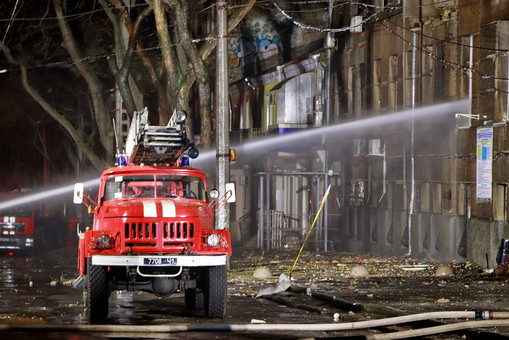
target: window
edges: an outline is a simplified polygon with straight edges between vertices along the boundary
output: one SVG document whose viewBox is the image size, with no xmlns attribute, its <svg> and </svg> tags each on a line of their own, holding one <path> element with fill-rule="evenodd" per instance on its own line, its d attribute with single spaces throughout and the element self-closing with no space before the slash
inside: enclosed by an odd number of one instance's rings
<svg viewBox="0 0 509 340">
<path fill-rule="evenodd" d="M 383 67 L 383 63 L 382 59 L 375 59 L 373 63 L 373 95 L 372 93 L 373 101 L 373 111 L 378 112 L 387 109 L 387 76 L 386 67 Z"/>
<path fill-rule="evenodd" d="M 406 51 L 404 55 L 404 103 L 405 107 L 412 107 L 412 88 L 413 84 L 412 79 L 413 81 L 412 58 L 412 51 Z"/>
<path fill-rule="evenodd" d="M 17 205 L 9 208 L 2 209 L 0 212 L 0 216 L 25 217 L 32 217 L 34 213 L 34 212 L 33 208 L 27 205 Z M 0 202 L 3 202 L 14 199 L 14 197 L 10 197 L 8 198 L 4 198 L 0 199 Z"/>
<path fill-rule="evenodd" d="M 434 79 L 434 60 L 432 56 L 434 52 L 433 50 L 433 46 L 429 45 L 423 48 L 425 52 L 422 55 L 422 102 L 424 105 L 428 104 L 432 104 L 434 101 L 434 86 L 435 88 Z"/>
<path fill-rule="evenodd" d="M 461 37 L 460 61 L 463 68 L 459 78 L 459 94 L 460 98 L 469 98 L 472 94 L 472 73 L 470 69 L 473 65 L 473 35 Z M 456 118 L 457 128 L 462 129 L 466 129 L 471 127 L 471 119 L 467 117 L 461 116 Z M 463 112 L 467 114 L 470 112 Z"/>
<path fill-rule="evenodd" d="M 494 122 L 504 122 L 508 120 L 508 107 L 509 85 L 508 76 L 509 78 L 508 67 L 509 59 L 507 53 L 505 53 L 496 55 L 495 64 L 496 69 L 495 72 L 496 76 L 495 85 L 495 103 Z"/>
<path fill-rule="evenodd" d="M 388 92 L 388 108 L 391 110 L 396 110 L 398 107 L 398 92 L 399 70 L 398 55 L 393 55 L 389 57 Z"/>
<path fill-rule="evenodd" d="M 507 216 L 506 212 L 507 202 L 507 184 L 497 183 L 494 185 L 493 200 L 493 216 L 494 220 L 499 221 L 505 221 Z"/>
<path fill-rule="evenodd" d="M 460 98 L 468 98 L 471 90 L 471 79 L 472 75 L 470 69 L 472 66 L 472 60 L 473 46 L 472 48 L 473 40 L 473 36 L 461 36 L 461 53 L 460 57 L 461 59 L 461 64 L 463 67 L 460 78 Z"/>
<path fill-rule="evenodd" d="M 348 79 L 347 83 L 348 89 L 348 111 L 352 116 L 357 117 L 361 117 L 363 110 L 363 95 L 362 91 L 365 87 L 363 81 L 363 77 L 365 74 L 365 64 L 361 64 L 358 66 L 352 66 L 348 68 Z"/>
<path fill-rule="evenodd" d="M 152 175 L 111 176 L 107 179 L 105 187 L 104 200 L 132 199 L 143 198 L 169 198 L 206 200 L 205 191 L 203 181 L 199 178 L 191 176 L 163 175 L 157 175 Z"/>
<path fill-rule="evenodd" d="M 354 84 L 354 78 L 355 68 L 354 66 L 350 66 L 349 68 L 348 66 L 347 77 L 347 108 L 349 115 L 353 116 L 354 112 L 354 99 L 353 101 L 355 91 Z"/>
</svg>

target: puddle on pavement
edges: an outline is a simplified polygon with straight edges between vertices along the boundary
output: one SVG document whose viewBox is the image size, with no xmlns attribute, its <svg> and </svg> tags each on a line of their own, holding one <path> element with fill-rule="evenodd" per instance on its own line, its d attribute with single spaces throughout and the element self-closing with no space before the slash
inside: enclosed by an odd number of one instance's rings
<svg viewBox="0 0 509 340">
<path fill-rule="evenodd" d="M 431 270 L 414 273 L 401 272 L 397 264 L 377 261 L 370 269 L 374 274 L 361 278 L 352 278 L 347 275 L 348 269 L 357 261 L 343 262 L 323 256 L 315 263 L 311 254 L 303 269 L 297 271 L 297 285 L 335 294 L 348 301 L 368 304 L 377 303 L 410 311 L 462 310 L 466 308 L 506 310 L 506 288 L 509 284 L 507 279 L 497 280 L 479 276 L 476 272 L 469 269 L 465 275 L 445 278 L 436 278 Z M 274 273 L 286 272 L 293 258 L 280 256 L 269 260 L 260 255 L 251 257 L 237 255 L 233 260 L 229 276 L 230 284 L 228 288 L 229 298 L 227 316 L 222 320 L 213 320 L 205 318 L 203 311 L 193 311 L 186 309 L 182 294 L 176 294 L 166 298 L 159 298 L 147 293 L 129 292 L 111 293 L 109 324 L 125 325 L 176 324 L 182 323 L 200 324 L 249 323 L 254 319 L 270 323 L 323 323 L 332 322 L 335 310 L 329 308 L 323 314 L 300 310 L 263 299 L 253 299 L 258 290 L 275 284 L 277 275 L 267 280 L 254 280 L 251 271 L 261 263 L 271 266 Z M 11 324 L 45 323 L 78 325 L 85 324 L 83 313 L 82 291 L 73 288 L 70 284 L 77 275 L 76 262 L 76 249 L 68 248 L 30 257 L 0 255 L 0 323 Z M 104 339 L 104 337 L 75 334 L 71 335 L 46 333 L 35 338 L 41 339 Z M 171 334 L 168 338 L 193 339 L 202 339 L 206 336 L 202 334 Z M 18 339 L 34 338 L 22 333 L 2 333 L 1 338 Z M 245 339 L 254 337 L 241 337 L 212 333 L 209 337 L 224 339 Z M 357 313 L 349 314 L 343 311 L 340 320 L 354 321 L 346 319 L 364 316 Z M 295 297 L 298 304 L 305 304 L 304 295 Z M 444 297 L 448 298 L 446 303 L 440 303 Z M 384 273 L 379 269 L 384 267 L 388 269 Z M 258 262 L 250 264 L 250 260 Z"/>
<path fill-rule="evenodd" d="M 71 271 L 75 261 L 71 259 L 72 265 L 64 257 L 60 263 L 49 260 L 41 256 L 33 256 L 13 255 L 2 253 L 0 257 L 0 320 L 5 322 L 14 323 L 39 322 L 43 321 L 67 324 L 81 322 L 81 293 L 71 287 L 62 284 L 64 276 L 70 278 Z"/>
</svg>

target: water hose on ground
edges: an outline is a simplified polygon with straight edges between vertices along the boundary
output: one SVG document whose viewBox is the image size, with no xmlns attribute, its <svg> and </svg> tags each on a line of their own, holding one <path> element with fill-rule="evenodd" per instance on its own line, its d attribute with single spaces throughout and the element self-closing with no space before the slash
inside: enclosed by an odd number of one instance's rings
<svg viewBox="0 0 509 340">
<path fill-rule="evenodd" d="M 443 312 L 431 312 L 380 319 L 345 323 L 309 324 L 190 324 L 158 325 L 69 325 L 25 324 L 14 325 L 0 324 L 0 331 L 37 331 L 70 332 L 99 332 L 122 333 L 166 333 L 189 332 L 250 332 L 273 331 L 341 331 L 381 327 L 405 323 L 435 319 L 509 319 L 509 312 L 491 312 L 485 311 L 481 312 L 469 311 L 447 311 Z M 470 321 L 459 323 L 465 327 L 460 329 L 476 327 L 509 326 L 509 320 L 487 320 L 492 322 Z M 429 329 L 436 329 L 440 332 L 453 331 L 456 324 L 433 327 Z M 384 339 L 399 339 L 393 337 L 383 338 Z M 451 330 L 447 330 L 446 326 L 451 326 Z M 381 338 L 369 338 L 373 339 L 383 339 Z M 417 328 L 416 332 L 421 331 Z M 396 332 L 400 334 L 404 332 Z"/>
<path fill-rule="evenodd" d="M 408 339 L 414 337 L 419 337 L 436 334 L 440 334 L 449 332 L 469 329 L 474 328 L 499 327 L 505 327 L 509 326 L 509 320 L 505 319 L 503 320 L 489 320 L 465 321 L 457 323 L 443 325 L 412 330 L 370 335 L 365 336 L 366 340 Z"/>
</svg>

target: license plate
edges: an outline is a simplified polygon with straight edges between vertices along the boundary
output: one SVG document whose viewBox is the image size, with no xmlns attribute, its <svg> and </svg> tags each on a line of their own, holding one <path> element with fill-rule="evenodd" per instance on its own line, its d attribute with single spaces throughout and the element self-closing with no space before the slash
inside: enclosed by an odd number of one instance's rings
<svg viewBox="0 0 509 340">
<path fill-rule="evenodd" d="M 144 265 L 151 265 L 155 266 L 160 265 L 177 265 L 177 258 L 170 257 L 172 258 L 144 258 Z"/>
</svg>

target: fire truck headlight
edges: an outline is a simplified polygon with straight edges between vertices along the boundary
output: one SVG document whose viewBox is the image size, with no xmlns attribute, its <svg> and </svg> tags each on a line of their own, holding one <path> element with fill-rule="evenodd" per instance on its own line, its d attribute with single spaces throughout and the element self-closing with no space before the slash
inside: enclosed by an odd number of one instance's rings
<svg viewBox="0 0 509 340">
<path fill-rule="evenodd" d="M 104 249 L 113 248 L 114 244 L 114 239 L 109 235 L 105 234 L 101 234 L 96 240 L 96 242 L 97 248 L 102 249 Z"/>
<path fill-rule="evenodd" d="M 216 234 L 210 234 L 207 238 L 207 244 L 211 247 L 216 247 L 218 246 L 220 241 L 220 237 Z"/>
</svg>

